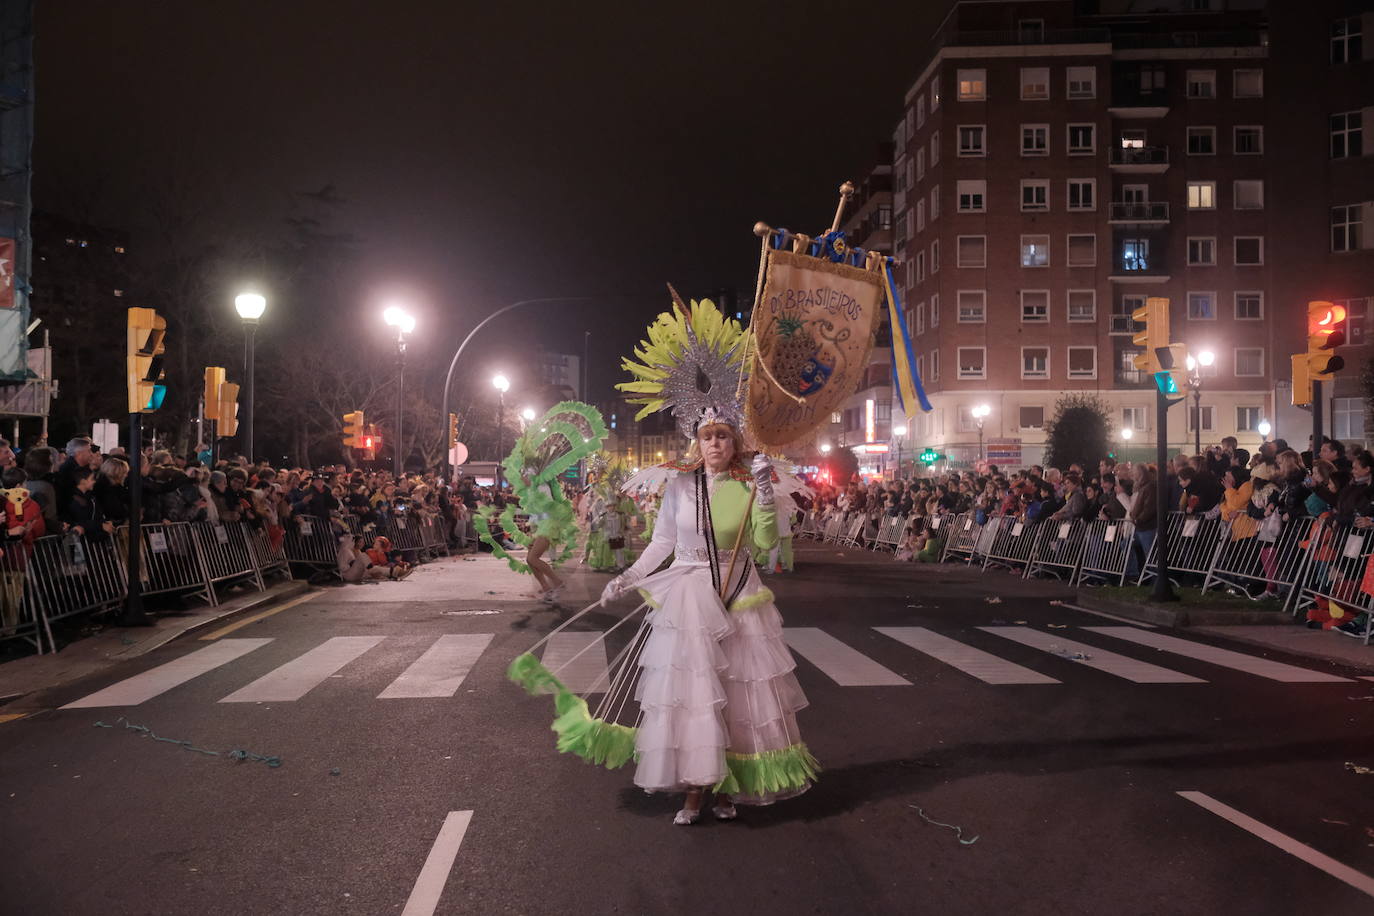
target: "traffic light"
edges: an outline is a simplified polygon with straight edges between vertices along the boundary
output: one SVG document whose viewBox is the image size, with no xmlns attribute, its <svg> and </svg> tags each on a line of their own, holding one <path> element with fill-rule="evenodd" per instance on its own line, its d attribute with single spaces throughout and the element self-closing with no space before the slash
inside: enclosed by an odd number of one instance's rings
<svg viewBox="0 0 1374 916">
<path fill-rule="evenodd" d="M 126 350 L 127 400 L 129 413 L 143 413 L 155 411 L 161 407 L 166 391 L 165 385 L 161 384 L 166 322 L 154 309 L 128 308 Z"/>
<path fill-rule="evenodd" d="M 237 383 L 223 382 L 219 388 L 219 401 L 217 423 L 217 432 L 220 437 L 227 438 L 235 436 L 237 432 L 238 395 L 240 387 Z"/>
<path fill-rule="evenodd" d="M 1346 308 L 1326 301 L 1310 301 L 1308 305 L 1308 341 L 1307 352 L 1308 376 L 1311 381 L 1331 381 L 1335 372 L 1344 368 L 1344 359 L 1331 352 L 1345 343 Z"/>
<path fill-rule="evenodd" d="M 1170 339 L 1169 316 L 1169 299 L 1160 297 L 1149 297 L 1144 306 L 1133 311 L 1132 320 L 1143 328 L 1133 334 L 1132 342 L 1144 351 L 1134 357 L 1134 366 L 1138 371 L 1155 373 L 1161 368 L 1157 352 L 1161 348 L 1169 346 Z"/>
<path fill-rule="evenodd" d="M 204 382 L 203 397 L 204 407 L 203 414 L 205 419 L 217 420 L 219 416 L 220 387 L 225 383 L 225 369 L 221 367 L 207 367 L 204 371 Z"/>
<path fill-rule="evenodd" d="M 456 446 L 458 439 L 458 417 L 454 412 L 448 415 L 448 430 L 447 446 L 450 451 Z"/>
<path fill-rule="evenodd" d="M 1313 397 L 1312 381 L 1309 372 L 1309 357 L 1307 353 L 1291 355 L 1292 379 L 1292 402 L 1294 406 L 1307 406 L 1311 404 Z"/>
<path fill-rule="evenodd" d="M 1185 396 L 1185 390 L 1188 383 L 1186 345 L 1179 343 L 1169 343 L 1152 351 L 1159 369 L 1153 373 L 1158 390 L 1169 400 L 1178 400 Z"/>
<path fill-rule="evenodd" d="M 364 412 L 361 410 L 343 414 L 344 429 L 343 434 L 343 443 L 345 447 L 364 448 L 364 438 L 366 434 L 364 416 Z"/>
</svg>

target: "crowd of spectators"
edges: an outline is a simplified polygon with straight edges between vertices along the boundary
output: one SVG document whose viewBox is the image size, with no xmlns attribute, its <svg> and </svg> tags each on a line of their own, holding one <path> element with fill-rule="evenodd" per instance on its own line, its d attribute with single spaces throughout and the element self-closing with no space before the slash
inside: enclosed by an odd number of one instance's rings
<svg viewBox="0 0 1374 916">
<path fill-rule="evenodd" d="M 1134 532 L 1126 570 L 1128 579 L 1137 576 L 1158 531 L 1158 487 L 1165 487 L 1165 506 L 1171 511 L 1232 524 L 1232 530 L 1256 531 L 1305 518 L 1358 529 L 1374 527 L 1374 456 L 1362 447 L 1349 449 L 1341 441 L 1325 438 L 1315 452 L 1295 452 L 1283 438 L 1265 442 L 1253 455 L 1230 436 L 1199 455 L 1176 454 L 1161 476 L 1155 464 L 1103 458 L 1094 468 L 1073 463 L 1065 469 L 1037 466 L 1006 473 L 992 465 L 977 471 L 933 472 L 918 478 L 839 485 L 813 481 L 816 508 L 823 513 L 860 513 L 864 520 L 862 539 L 872 541 L 885 516 L 904 516 L 909 520 L 897 555 L 903 559 L 938 559 L 929 525 L 917 524 L 930 516 L 971 513 L 978 524 L 1005 516 L 1023 521 L 1130 521 Z M 1313 616 L 1349 635 L 1364 636 L 1364 622 L 1324 618 L 1324 601 Z M 1254 598 L 1277 598 L 1281 591 L 1270 580 Z M 1266 575 L 1273 577 L 1273 550 L 1260 552 Z"/>
</svg>

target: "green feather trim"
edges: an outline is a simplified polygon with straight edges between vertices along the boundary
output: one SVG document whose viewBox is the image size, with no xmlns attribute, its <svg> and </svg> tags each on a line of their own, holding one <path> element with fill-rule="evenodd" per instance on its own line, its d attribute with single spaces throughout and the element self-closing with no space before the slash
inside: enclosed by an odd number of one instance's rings
<svg viewBox="0 0 1374 916">
<path fill-rule="evenodd" d="M 633 759 L 637 729 L 592 717 L 584 699 L 573 694 L 532 653 L 524 653 L 513 661 L 507 671 L 507 677 L 533 695 L 553 692 L 556 716 L 552 729 L 558 736 L 556 746 L 560 752 L 573 754 L 590 763 L 616 769 Z"/>
<path fill-rule="evenodd" d="M 738 598 L 730 607 L 730 611 L 743 611 L 774 601 L 774 593 L 768 588 L 764 587 L 752 594 Z"/>
<path fill-rule="evenodd" d="M 821 767 L 803 742 L 783 749 L 752 754 L 726 753 L 727 776 L 713 788 L 718 793 L 758 796 L 795 791 L 803 788 L 816 779 Z"/>
</svg>

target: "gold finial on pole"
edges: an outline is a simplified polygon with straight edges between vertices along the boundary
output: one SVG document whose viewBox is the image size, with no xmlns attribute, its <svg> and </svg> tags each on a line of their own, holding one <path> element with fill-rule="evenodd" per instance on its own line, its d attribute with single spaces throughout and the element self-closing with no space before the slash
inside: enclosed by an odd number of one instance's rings
<svg viewBox="0 0 1374 916">
<path fill-rule="evenodd" d="M 835 232 L 839 229 L 845 206 L 852 197 L 856 189 L 854 185 L 851 181 L 846 181 L 839 187 L 840 198 L 831 228 L 831 232 Z"/>
</svg>

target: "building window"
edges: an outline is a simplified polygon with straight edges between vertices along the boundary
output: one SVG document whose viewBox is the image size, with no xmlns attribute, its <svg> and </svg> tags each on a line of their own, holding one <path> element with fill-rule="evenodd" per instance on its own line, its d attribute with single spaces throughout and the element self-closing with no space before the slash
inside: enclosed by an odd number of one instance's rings
<svg viewBox="0 0 1374 916">
<path fill-rule="evenodd" d="M 1018 424 L 1020 429 L 1032 430 L 1043 429 L 1045 422 L 1045 411 L 1043 406 L 1020 406 L 1018 413 Z"/>
<path fill-rule="evenodd" d="M 1049 144 L 1048 140 L 1049 126 L 1044 124 L 1036 125 L 1023 125 L 1021 127 L 1021 156 L 1049 156 Z"/>
<path fill-rule="evenodd" d="M 1188 70 L 1186 77 L 1186 96 L 1191 99 L 1214 99 L 1216 95 L 1216 70 Z"/>
<path fill-rule="evenodd" d="M 1045 347 L 1022 347 L 1021 352 L 1021 379 L 1049 379 L 1049 349 Z"/>
<path fill-rule="evenodd" d="M 930 219 L 932 222 L 940 217 L 940 187 L 937 185 L 931 188 L 929 198 L 930 202 L 929 205 Z"/>
<path fill-rule="evenodd" d="M 1095 179 L 1068 179 L 1067 184 L 1067 209 L 1073 211 L 1088 211 L 1095 210 Z"/>
<path fill-rule="evenodd" d="M 1336 206 L 1331 209 L 1331 251 L 1340 252 L 1359 250 L 1362 246 L 1362 204 Z"/>
<path fill-rule="evenodd" d="M 1139 328 L 1133 318 L 1134 312 L 1144 306 L 1146 297 L 1142 294 L 1124 294 L 1120 300 L 1113 302 L 1112 309 L 1110 333 L 1116 335 L 1131 335 L 1137 332 Z"/>
<path fill-rule="evenodd" d="M 1071 99 L 1095 99 L 1096 81 L 1096 68 L 1089 66 L 1067 67 L 1067 96 Z"/>
<path fill-rule="evenodd" d="M 957 98 L 961 101 L 980 101 L 986 99 L 986 69 L 962 69 L 957 71 L 958 89 Z"/>
<path fill-rule="evenodd" d="M 925 282 L 926 276 L 925 255 L 923 251 L 917 253 L 915 260 L 916 266 L 916 277 L 917 283 Z"/>
<path fill-rule="evenodd" d="M 1044 290 L 1020 290 L 1021 318 L 1022 323 L 1044 323 L 1049 321 L 1049 290 Z"/>
<path fill-rule="evenodd" d="M 924 126 L 926 115 L 926 99 L 924 95 L 918 96 L 915 110 L 916 126 L 918 130 Z"/>
<path fill-rule="evenodd" d="M 915 312 L 915 336 L 923 335 L 925 331 L 925 303 L 922 302 L 917 305 Z"/>
<path fill-rule="evenodd" d="M 986 155 L 985 142 L 986 129 L 984 125 L 962 125 L 958 127 L 959 143 L 958 156 L 963 157 L 982 157 Z"/>
<path fill-rule="evenodd" d="M 1362 111 L 1351 111 L 1331 115 L 1329 119 L 1330 129 L 1330 154 L 1333 159 L 1357 157 L 1362 156 Z"/>
<path fill-rule="evenodd" d="M 1033 43 L 1039 43 L 1045 41 L 1045 24 L 1044 19 L 1018 19 L 1017 24 L 1018 39 L 1022 44 Z"/>
<path fill-rule="evenodd" d="M 1049 69 L 1044 67 L 1020 68 L 1020 99 L 1027 100 L 1049 99 L 1050 95 L 1049 88 Z"/>
<path fill-rule="evenodd" d="M 1235 376 L 1240 377 L 1261 377 L 1264 373 L 1263 362 L 1264 350 L 1260 348 L 1236 348 L 1235 353 Z"/>
<path fill-rule="evenodd" d="M 1188 209 L 1215 209 L 1215 195 L 1216 183 L 1212 181 L 1189 181 L 1187 185 L 1187 203 Z"/>
<path fill-rule="evenodd" d="M 1235 210 L 1259 210 L 1264 208 L 1264 184 L 1262 180 L 1236 180 L 1233 184 L 1233 204 Z"/>
<path fill-rule="evenodd" d="M 930 248 L 930 274 L 938 273 L 940 264 L 939 259 L 939 240 L 937 239 L 932 241 Z"/>
<path fill-rule="evenodd" d="M 1069 289 L 1067 293 L 1067 321 L 1072 322 L 1095 322 L 1095 289 Z"/>
<path fill-rule="evenodd" d="M 1069 346 L 1068 351 L 1068 377 L 1072 379 L 1095 379 L 1097 374 L 1096 364 L 1097 348 L 1088 346 Z"/>
<path fill-rule="evenodd" d="M 1360 16 L 1333 20 L 1331 31 L 1331 63 L 1338 64 L 1355 62 L 1362 59 L 1362 20 Z"/>
<path fill-rule="evenodd" d="M 958 378 L 973 380 L 986 378 L 985 347 L 959 347 L 957 351 L 958 363 Z"/>
<path fill-rule="evenodd" d="M 1365 434 L 1365 401 L 1360 398 L 1333 398 L 1332 407 L 1332 436 L 1339 440 L 1363 441 Z"/>
<path fill-rule="evenodd" d="M 1096 234 L 1070 234 L 1067 238 L 1067 265 L 1071 267 L 1090 267 L 1096 265 Z"/>
<path fill-rule="evenodd" d="M 1122 269 L 1128 271 L 1143 271 L 1149 269 L 1149 239 L 1128 238 L 1122 240 Z"/>
<path fill-rule="evenodd" d="M 917 355 L 915 368 L 917 379 L 923 379 L 926 377 L 925 370 L 925 359 L 924 355 Z"/>
<path fill-rule="evenodd" d="M 957 256 L 957 266 L 961 268 L 981 268 L 986 266 L 986 236 L 979 235 L 957 236 L 958 251 Z"/>
<path fill-rule="evenodd" d="M 1216 320 L 1216 292 L 1187 292 L 1187 317 L 1191 320 Z"/>
<path fill-rule="evenodd" d="M 930 326 L 933 329 L 939 326 L 939 294 L 932 294 L 930 301 Z"/>
<path fill-rule="evenodd" d="M 1067 127 L 1068 151 L 1070 155 L 1083 155 L 1095 153 L 1095 124 L 1069 124 Z"/>
<path fill-rule="evenodd" d="M 1021 180 L 1021 208 L 1022 212 L 1035 211 L 1048 211 L 1049 181 L 1045 179 Z"/>
<path fill-rule="evenodd" d="M 940 76 L 938 72 L 933 75 L 930 88 L 931 106 L 932 113 L 939 107 L 941 99 L 940 86 Z"/>
<path fill-rule="evenodd" d="M 1265 151 L 1263 142 L 1264 130 L 1262 126 L 1236 126 L 1233 130 L 1233 150 L 1236 155 L 1261 155 Z"/>
<path fill-rule="evenodd" d="M 1139 94 L 1144 95 L 1151 95 L 1162 94 L 1166 87 L 1166 72 L 1161 65 L 1143 65 L 1136 73 L 1130 75 L 1138 82 Z"/>
<path fill-rule="evenodd" d="M 924 231 L 926 226 L 926 207 L 924 199 L 917 201 L 915 209 L 915 231 L 920 232 Z"/>
<path fill-rule="evenodd" d="M 1216 266 L 1216 241 L 1214 237 L 1189 237 L 1187 241 L 1188 249 L 1188 266 Z"/>
<path fill-rule="evenodd" d="M 986 180 L 957 180 L 958 212 L 985 212 Z"/>
<path fill-rule="evenodd" d="M 1256 432 L 1260 419 L 1261 408 L 1255 406 L 1241 406 L 1236 408 L 1236 432 Z"/>
<path fill-rule="evenodd" d="M 958 300 L 958 323 L 985 323 L 985 290 L 961 290 L 957 292 Z"/>
<path fill-rule="evenodd" d="M 919 148 L 914 159 L 915 165 L 915 181 L 918 182 L 924 179 L 926 171 L 926 154 L 924 148 Z M 908 184 L 914 188 L 914 182 L 908 180 Z M 907 160 L 908 167 L 910 167 L 912 159 Z"/>
<path fill-rule="evenodd" d="M 1234 263 L 1238 266 L 1255 266 L 1264 264 L 1264 241 L 1262 236 L 1239 236 L 1234 239 Z"/>
<path fill-rule="evenodd" d="M 905 313 L 904 329 L 907 339 L 911 340 L 917 335 L 916 324 L 916 309 L 908 309 Z"/>
<path fill-rule="evenodd" d="M 1211 126 L 1199 127 L 1189 126 L 1187 130 L 1187 155 L 1215 155 L 1215 144 L 1216 128 Z"/>
<path fill-rule="evenodd" d="M 929 357 L 930 375 L 930 380 L 934 382 L 939 380 L 940 376 L 940 350 L 932 350 Z"/>
<path fill-rule="evenodd" d="M 932 131 L 930 142 L 930 166 L 933 168 L 940 163 L 940 131 Z"/>
<path fill-rule="evenodd" d="M 1263 71 L 1258 69 L 1238 69 L 1233 72 L 1233 97 L 1239 99 L 1263 98 Z"/>
<path fill-rule="evenodd" d="M 1213 417 L 1214 411 L 1212 406 L 1206 405 L 1199 407 L 1195 405 L 1189 405 L 1188 431 L 1193 432 L 1198 431 L 1199 409 L 1201 413 L 1201 431 L 1206 432 L 1213 430 Z"/>
<path fill-rule="evenodd" d="M 1020 240 L 1020 266 L 1025 267 L 1048 267 L 1050 263 L 1049 235 L 1021 235 Z"/>
<path fill-rule="evenodd" d="M 1121 428 L 1141 432 L 1146 431 L 1146 408 L 1142 406 L 1122 407 L 1122 417 Z"/>
<path fill-rule="evenodd" d="M 1234 315 L 1236 320 L 1263 320 L 1263 291 L 1236 291 L 1234 295 Z"/>
</svg>

